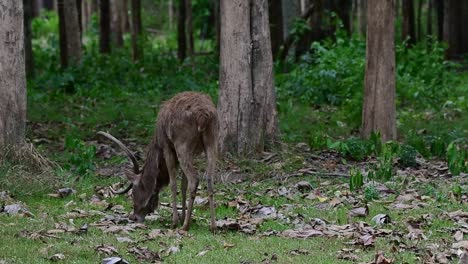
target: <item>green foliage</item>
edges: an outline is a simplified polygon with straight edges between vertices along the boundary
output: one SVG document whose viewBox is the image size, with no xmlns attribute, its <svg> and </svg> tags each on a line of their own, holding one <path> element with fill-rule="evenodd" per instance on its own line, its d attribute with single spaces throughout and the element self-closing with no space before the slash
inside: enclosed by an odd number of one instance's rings
<svg viewBox="0 0 468 264">
<path fill-rule="evenodd" d="M 67 166 L 72 166 L 67 169 L 71 169 L 80 176 L 84 176 L 88 175 L 93 171 L 95 167 L 94 162 L 95 164 L 95 159 L 96 147 L 92 145 L 87 145 L 82 141 L 73 137 L 69 136 L 65 138 L 65 149 L 68 153 L 69 157 Z"/>
<path fill-rule="evenodd" d="M 375 187 L 374 185 L 370 184 L 369 185 L 368 184 L 364 190 L 364 198 L 366 201 L 370 201 L 375 200 L 379 198 L 379 192 Z"/>
<path fill-rule="evenodd" d="M 368 180 L 378 180 L 389 181 L 394 174 L 393 165 L 393 158 L 398 151 L 398 144 L 394 144 L 390 142 L 384 145 L 382 149 L 382 155 L 377 158 L 377 164 L 371 165 L 368 174 Z"/>
<path fill-rule="evenodd" d="M 353 191 L 359 189 L 363 186 L 364 182 L 364 178 L 362 173 L 359 169 L 353 168 L 350 171 L 350 177 L 349 186 L 351 191 Z"/>
<path fill-rule="evenodd" d="M 399 164 L 404 167 L 416 167 L 417 165 L 416 158 L 418 153 L 415 148 L 409 145 L 403 144 L 400 148 L 398 155 L 399 160 Z"/>
<path fill-rule="evenodd" d="M 453 142 L 448 145 L 447 150 L 447 160 L 449 169 L 452 174 L 456 176 L 463 172 L 467 170 L 466 163 L 467 152 L 466 149 L 463 149 L 455 143 Z"/>
</svg>

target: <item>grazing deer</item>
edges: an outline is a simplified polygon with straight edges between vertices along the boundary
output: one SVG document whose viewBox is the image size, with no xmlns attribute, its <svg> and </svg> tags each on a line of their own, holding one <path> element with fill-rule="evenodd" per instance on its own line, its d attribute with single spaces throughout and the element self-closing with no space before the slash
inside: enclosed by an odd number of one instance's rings
<svg viewBox="0 0 468 264">
<path fill-rule="evenodd" d="M 136 159 L 130 150 L 122 143 L 111 135 L 102 131 L 97 133 L 114 142 L 123 149 L 133 164 L 134 175 L 126 175 L 131 183 L 128 187 L 115 193 L 126 193 L 133 187 L 133 213 L 129 218 L 139 222 L 144 221 L 146 215 L 154 211 L 158 204 L 160 190 L 169 184 L 172 192 L 172 227 L 176 228 L 178 223 L 177 200 L 177 185 L 176 181 L 177 165 L 182 169 L 183 174 L 181 187 L 182 191 L 182 216 L 184 220 L 182 229 L 188 231 L 190 225 L 194 201 L 199 181 L 199 177 L 193 165 L 194 156 L 204 151 L 207 159 L 207 186 L 209 197 L 211 220 L 210 227 L 213 232 L 216 228 L 213 195 L 213 177 L 215 172 L 218 130 L 218 121 L 216 109 L 209 96 L 201 93 L 191 92 L 184 92 L 176 95 L 171 99 L 164 103 L 158 114 L 155 133 L 148 147 L 145 164 L 140 172 Z M 189 197 L 188 208 L 186 204 L 187 188 L 189 189 Z"/>
</svg>

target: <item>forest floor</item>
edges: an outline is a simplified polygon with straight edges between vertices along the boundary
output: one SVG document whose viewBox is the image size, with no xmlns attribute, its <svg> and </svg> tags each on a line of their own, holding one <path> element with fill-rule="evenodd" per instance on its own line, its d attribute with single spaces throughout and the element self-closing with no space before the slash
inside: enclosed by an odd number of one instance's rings
<svg viewBox="0 0 468 264">
<path fill-rule="evenodd" d="M 218 171 L 222 182 L 216 185 L 216 216 L 219 229 L 216 234 L 209 233 L 208 208 L 204 180 L 198 192 L 191 230 L 187 233 L 171 229 L 170 191 L 166 188 L 161 195 L 161 206 L 142 224 L 132 223 L 126 218 L 132 207 L 130 196 L 114 196 L 110 191 L 111 186 L 117 188 L 126 183 L 121 177 L 129 165 L 120 151 L 108 142 L 99 141 L 95 135 L 97 130 L 109 130 L 120 138 L 142 157 L 153 128 L 153 123 L 161 98 L 154 95 L 121 94 L 117 101 L 105 96 L 96 98 L 77 95 L 72 96 L 31 91 L 29 97 L 30 104 L 28 134 L 35 146 L 64 168 L 53 173 L 59 180 L 37 179 L 19 166 L 0 166 L 0 172 L 9 176 L 1 181 L 0 193 L 0 263 L 48 263 L 52 261 L 67 263 L 99 263 L 107 257 L 120 257 L 132 263 L 277 263 L 458 263 L 459 255 L 468 248 L 468 218 L 467 173 L 452 176 L 444 160 L 418 158 L 415 168 L 401 168 L 394 159 L 393 176 L 387 182 L 371 180 L 358 190 L 350 190 L 349 175 L 356 170 L 364 172 L 379 160 L 371 156 L 359 162 L 348 159 L 335 150 L 314 150 L 304 143 L 286 143 L 253 159 L 231 158 L 220 161 Z M 463 113 L 452 118 L 417 122 L 419 115 L 404 123 L 414 129 L 432 131 L 458 126 L 466 134 L 468 117 Z M 204 168 L 202 158 L 197 161 L 197 168 Z M 140 111 L 144 106 L 150 111 Z"/>
</svg>

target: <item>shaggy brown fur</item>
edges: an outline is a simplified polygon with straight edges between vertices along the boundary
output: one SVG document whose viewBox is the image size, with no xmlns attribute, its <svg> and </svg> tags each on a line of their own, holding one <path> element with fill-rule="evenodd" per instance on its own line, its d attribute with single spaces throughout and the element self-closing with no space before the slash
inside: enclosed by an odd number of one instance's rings
<svg viewBox="0 0 468 264">
<path fill-rule="evenodd" d="M 184 218 L 183 229 L 188 231 L 190 224 L 194 201 L 200 177 L 193 167 L 193 158 L 204 150 L 207 158 L 207 175 L 209 199 L 211 215 L 211 229 L 215 230 L 215 225 L 212 176 L 213 178 L 215 170 L 218 130 L 218 121 L 216 109 L 209 96 L 194 92 L 183 92 L 164 103 L 158 115 L 154 137 L 148 147 L 146 161 L 141 173 L 129 178 L 133 185 L 133 194 L 134 212 L 131 218 L 138 221 L 144 221 L 145 216 L 157 207 L 159 193 L 162 188 L 169 184 L 172 192 L 173 228 L 178 225 L 177 200 L 177 187 L 176 180 L 177 164 L 183 170 L 182 184 L 182 217 Z M 121 142 L 104 132 L 99 133 L 111 139 L 124 149 L 135 165 L 135 172 L 138 173 L 137 165 L 133 155 Z M 190 195 L 188 206 L 186 205 L 187 187 Z"/>
</svg>

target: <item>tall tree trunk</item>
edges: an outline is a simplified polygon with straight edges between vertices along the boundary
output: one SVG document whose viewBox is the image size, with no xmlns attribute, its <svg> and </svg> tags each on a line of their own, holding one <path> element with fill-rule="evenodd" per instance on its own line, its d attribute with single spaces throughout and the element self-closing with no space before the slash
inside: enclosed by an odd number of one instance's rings
<svg viewBox="0 0 468 264">
<path fill-rule="evenodd" d="M 32 13 L 33 9 L 32 2 L 34 2 L 34 0 L 23 0 L 24 16 L 24 43 L 26 70 L 26 74 L 28 78 L 30 78 L 34 77 L 34 60 L 32 48 L 32 32 L 31 27 Z"/>
<path fill-rule="evenodd" d="M 410 44 L 414 44 L 416 40 L 415 32 L 414 5 L 413 0 L 403 0 L 402 5 L 403 22 L 402 27 L 402 40 L 410 39 L 408 40 Z"/>
<path fill-rule="evenodd" d="M 372 132 L 380 132 L 383 141 L 395 140 L 397 136 L 396 129 L 395 82 L 395 58 L 394 29 L 395 12 L 393 0 L 387 0 L 373 1 L 368 1 L 368 25 L 366 45 L 366 58 L 365 81 L 362 120 L 362 137 L 369 137 Z"/>
<path fill-rule="evenodd" d="M 333 5 L 332 11 L 333 11 L 337 14 L 341 21 L 342 21 L 344 30 L 350 35 L 351 33 L 351 22 L 350 18 L 351 6 L 351 1 L 349 0 L 334 0 L 332 7 Z"/>
<path fill-rule="evenodd" d="M 81 43 L 79 25 L 78 16 L 78 12 L 75 0 L 58 0 L 59 24 L 59 33 L 60 43 L 61 61 L 62 67 L 66 67 L 70 65 L 74 65 L 78 64 L 81 60 Z"/>
<path fill-rule="evenodd" d="M 114 0 L 112 1 L 111 10 L 111 14 L 112 18 L 111 29 L 113 37 L 113 41 L 116 47 L 122 47 L 124 43 L 123 36 L 123 25 L 122 21 L 123 7 L 123 0 Z"/>
<path fill-rule="evenodd" d="M 301 7 L 300 0 L 282 0 L 283 24 L 283 35 L 284 33 L 283 39 L 287 38 L 290 32 L 293 27 L 295 20 L 301 15 L 300 10 L 301 12 Z"/>
<path fill-rule="evenodd" d="M 132 17 L 131 15 L 132 23 L 131 22 L 132 31 L 131 35 L 132 41 L 132 48 L 133 60 L 136 61 L 142 58 L 143 56 L 143 49 L 142 49 L 140 44 L 139 43 L 139 39 L 141 35 L 142 30 L 141 25 L 142 27 L 141 18 L 141 1 L 139 0 L 131 0 L 131 11 Z"/>
<path fill-rule="evenodd" d="M 184 61 L 186 57 L 186 49 L 187 51 L 186 44 L 186 36 L 185 31 L 186 7 L 185 0 L 179 0 L 178 17 L 178 31 L 177 29 L 178 35 L 177 33 L 178 41 L 178 57 L 180 61 Z"/>
<path fill-rule="evenodd" d="M 282 0 L 269 0 L 269 10 L 270 24 L 271 42 L 273 58 L 275 58 L 279 55 L 280 48 L 283 43 L 283 29 L 282 6 Z M 300 4 L 305 4 L 304 2 Z"/>
<path fill-rule="evenodd" d="M 83 26 L 82 25 L 83 21 L 82 10 L 82 1 L 84 0 L 76 0 L 77 11 L 78 19 L 78 23 L 80 35 L 80 43 L 82 39 Z"/>
<path fill-rule="evenodd" d="M 91 2 L 90 1 L 91 7 L 91 13 L 93 14 L 98 13 L 98 0 L 90 0 Z"/>
<path fill-rule="evenodd" d="M 122 6 L 122 23 L 123 25 L 122 32 L 130 32 L 130 24 L 128 14 L 128 0 L 121 0 L 123 1 Z"/>
<path fill-rule="evenodd" d="M 417 40 L 421 41 L 423 38 L 422 33 L 423 35 L 422 24 L 422 10 L 423 0 L 418 0 L 417 15 Z"/>
<path fill-rule="evenodd" d="M 468 12 L 468 2 L 463 0 L 446 0 L 444 4 L 445 9 L 444 16 L 444 24 L 443 33 L 444 39 L 449 45 L 446 55 L 448 59 L 458 59 L 462 57 L 462 55 L 468 53 L 468 30 L 465 28 L 468 24 L 468 18 L 466 15 Z"/>
<path fill-rule="evenodd" d="M 55 10 L 54 9 L 55 4 L 54 2 L 56 1 L 52 0 L 43 0 L 43 5 L 44 9 L 48 10 L 49 11 Z M 56 0 L 59 1 L 61 0 Z"/>
<path fill-rule="evenodd" d="M 359 33 L 363 36 L 367 35 L 366 34 L 367 26 L 367 0 L 357 0 L 357 9 L 358 25 Z"/>
<path fill-rule="evenodd" d="M 111 40 L 110 18 L 110 0 L 100 0 L 100 30 L 99 34 L 100 40 L 99 38 L 100 50 L 99 48 L 100 53 L 105 54 L 109 54 L 111 51 L 111 44 L 110 46 Z"/>
<path fill-rule="evenodd" d="M 441 41 L 443 40 L 444 19 L 444 0 L 435 0 L 435 5 L 437 16 L 437 32 L 438 40 Z"/>
<path fill-rule="evenodd" d="M 434 0 L 428 0 L 427 18 L 426 24 L 427 34 L 428 35 L 430 36 L 433 35 L 432 24 L 434 23 L 432 22 L 433 16 L 433 4 Z"/>
<path fill-rule="evenodd" d="M 171 32 L 173 28 L 174 12 L 174 5 L 173 0 L 169 0 L 168 3 L 168 17 L 169 29 Z"/>
<path fill-rule="evenodd" d="M 41 1 L 36 0 L 32 0 L 31 3 L 31 14 L 32 18 L 38 17 L 40 15 L 41 3 L 40 3 Z"/>
<path fill-rule="evenodd" d="M 188 56 L 193 56 L 194 52 L 194 38 L 193 34 L 192 15 L 192 0 L 185 0 L 186 6 L 186 30 L 187 50 Z"/>
<path fill-rule="evenodd" d="M 276 101 L 273 83 L 273 65 L 269 32 L 268 5 L 268 0 L 252 0 L 251 6 L 248 1 L 238 0 L 221 0 L 221 22 L 220 93 L 218 107 L 218 111 L 220 118 L 220 149 L 223 153 L 229 151 L 244 154 L 262 151 L 266 142 L 275 139 L 277 131 L 277 122 Z"/>
<path fill-rule="evenodd" d="M 24 25 L 23 2 L 15 0 L 0 0 L 0 35 L 2 38 L 0 48 L 0 149 L 5 150 L 7 146 L 20 147 L 23 143 L 25 139 L 26 111 L 26 85 L 24 49 L 24 34 L 23 29 Z"/>
</svg>

